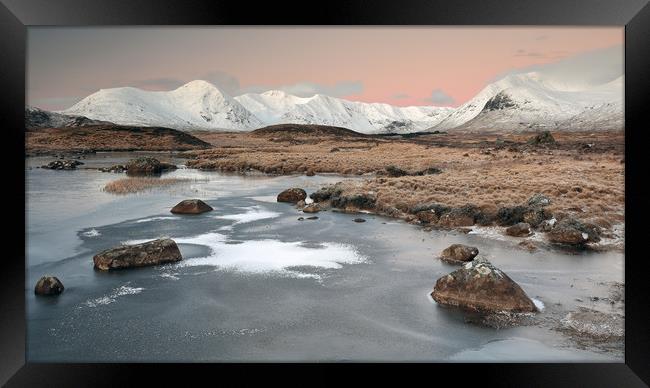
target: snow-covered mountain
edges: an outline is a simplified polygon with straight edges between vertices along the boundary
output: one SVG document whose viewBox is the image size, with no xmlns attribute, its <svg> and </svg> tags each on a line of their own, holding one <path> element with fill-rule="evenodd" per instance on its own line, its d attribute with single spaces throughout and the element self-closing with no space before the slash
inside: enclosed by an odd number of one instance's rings
<svg viewBox="0 0 650 388">
<path fill-rule="evenodd" d="M 85 98 L 70 108 L 59 113 L 71 115 L 82 115 L 93 119 L 110 121 L 122 125 L 153 126 L 161 126 L 184 130 L 203 129 L 216 129 L 247 130 L 259 127 L 264 125 L 259 119 L 242 106 L 237 101 L 206 81 L 196 80 L 188 83 L 172 91 L 146 91 L 131 87 L 103 89 Z"/>
<path fill-rule="evenodd" d="M 306 98 L 297 97 L 278 90 L 273 90 L 258 94 L 249 93 L 234 98 L 266 124 L 292 123 L 329 125 L 349 128 L 362 133 L 414 132 L 423 130 L 437 124 L 451 112 L 453 108 L 427 106 L 419 107 L 396 107 L 388 104 L 355 102 L 319 94 Z"/>
<path fill-rule="evenodd" d="M 540 129 L 588 130 L 615 129 L 623 129 L 623 86 L 622 77 L 601 85 L 560 82 L 537 72 L 509 75 L 487 86 L 472 99 L 459 107 L 440 123 L 431 129 L 451 129 L 459 131 L 526 131 Z"/>
<path fill-rule="evenodd" d="M 503 131 L 517 131 L 541 129 L 589 130 L 623 128 L 623 77 L 601 84 L 579 81 L 569 81 L 538 72 L 508 75 L 487 86 L 473 98 L 457 108 L 426 106 L 398 107 L 380 103 L 355 102 L 318 94 L 311 97 L 298 97 L 275 89 L 260 94 L 250 93 L 233 98 L 206 81 L 192 81 L 175 90 L 164 92 L 146 91 L 130 87 L 103 89 L 87 97 L 62 113 L 69 115 L 78 115 L 125 125 L 162 126 L 185 130 L 201 129 L 214 130 L 250 130 L 269 125 L 287 123 L 328 125 L 348 128 L 363 133 L 409 133 L 428 130 Z"/>
</svg>

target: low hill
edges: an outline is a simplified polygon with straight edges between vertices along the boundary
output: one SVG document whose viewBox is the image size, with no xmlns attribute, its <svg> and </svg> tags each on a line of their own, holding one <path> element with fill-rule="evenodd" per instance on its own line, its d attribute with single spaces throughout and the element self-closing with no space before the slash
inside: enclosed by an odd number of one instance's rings
<svg viewBox="0 0 650 388">
<path fill-rule="evenodd" d="M 145 127 L 123 126 L 112 124 L 100 124 L 98 125 L 87 125 L 79 127 L 47 128 L 27 128 L 26 133 L 25 144 L 27 154 L 44 154 L 58 152 L 119 151 L 179 151 L 203 149 L 211 147 L 211 145 L 187 133 L 169 128 L 157 127 Z"/>
<path fill-rule="evenodd" d="M 300 124 L 279 124 L 264 127 L 252 131 L 252 135 L 265 136 L 281 136 L 288 135 L 324 137 L 325 136 L 348 137 L 367 137 L 369 136 L 346 128 L 340 127 L 322 125 Z"/>
</svg>

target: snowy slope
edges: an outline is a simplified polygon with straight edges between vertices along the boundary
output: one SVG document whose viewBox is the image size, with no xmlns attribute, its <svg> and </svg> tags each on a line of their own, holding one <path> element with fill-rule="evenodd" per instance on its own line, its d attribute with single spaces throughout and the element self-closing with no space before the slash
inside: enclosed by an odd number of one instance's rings
<svg viewBox="0 0 650 388">
<path fill-rule="evenodd" d="M 278 90 L 273 90 L 258 94 L 249 93 L 234 98 L 242 105 L 267 124 L 292 123 L 329 125 L 349 128 L 364 133 L 409 132 L 420 131 L 437 124 L 454 109 L 450 108 L 428 106 L 422 107 L 397 107 L 386 104 L 354 102 L 318 94 L 307 98 L 297 97 Z"/>
<path fill-rule="evenodd" d="M 591 130 L 606 129 L 617 129 L 622 127 L 622 103 L 623 99 L 622 78 L 600 85 L 560 82 L 536 72 L 522 74 L 510 75 L 486 87 L 474 98 L 458 108 L 433 129 L 448 129 L 479 132 L 492 131 L 520 131 L 540 129 Z"/>
<path fill-rule="evenodd" d="M 264 125 L 261 121 L 233 99 L 208 82 L 197 80 L 188 83 L 172 91 L 146 91 L 130 87 L 103 89 L 87 97 L 62 113 L 72 115 L 82 115 L 92 119 L 109 121 L 124 125 L 155 126 L 162 126 L 185 130 L 194 129 L 218 129 L 247 130 Z"/>
</svg>

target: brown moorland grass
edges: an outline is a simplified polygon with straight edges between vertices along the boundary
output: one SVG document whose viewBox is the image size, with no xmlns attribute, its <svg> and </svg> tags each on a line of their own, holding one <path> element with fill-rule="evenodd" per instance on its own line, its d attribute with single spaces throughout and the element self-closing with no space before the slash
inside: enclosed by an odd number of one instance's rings
<svg viewBox="0 0 650 388">
<path fill-rule="evenodd" d="M 110 182 L 104 186 L 103 191 L 119 195 L 135 193 L 144 191 L 159 187 L 164 187 L 188 181 L 187 179 L 177 178 L 166 178 L 144 177 L 131 177 L 120 179 Z"/>
<path fill-rule="evenodd" d="M 450 206 L 474 205 L 491 208 L 519 205 L 535 193 L 543 193 L 553 201 L 549 209 L 558 216 L 569 215 L 607 227 L 624 221 L 624 134 L 619 132 L 577 133 L 554 133 L 557 144 L 548 148 L 525 145 L 532 134 L 490 135 L 441 134 L 421 136 L 409 139 L 388 139 L 380 137 L 343 138 L 330 136 L 284 135 L 262 136 L 243 133 L 208 133 L 194 135 L 214 145 L 208 150 L 186 152 L 189 167 L 230 171 L 258 170 L 266 173 L 283 174 L 304 173 L 311 170 L 317 173 L 333 173 L 359 175 L 368 174 L 368 178 L 357 182 L 346 182 L 345 193 L 375 192 L 377 199 L 377 210 L 381 211 L 393 207 L 403 211 L 417 204 L 434 202 Z M 441 174 L 392 178 L 380 175 L 391 165 L 413 173 L 433 166 L 443 170 Z"/>
</svg>

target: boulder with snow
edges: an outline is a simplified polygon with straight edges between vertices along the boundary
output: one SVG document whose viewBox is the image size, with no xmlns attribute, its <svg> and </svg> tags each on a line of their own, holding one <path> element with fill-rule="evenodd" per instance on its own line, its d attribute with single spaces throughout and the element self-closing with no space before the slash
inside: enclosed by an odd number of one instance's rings
<svg viewBox="0 0 650 388">
<path fill-rule="evenodd" d="M 129 268 L 149 266 L 180 261 L 182 257 L 176 242 L 168 238 L 163 238 L 139 244 L 131 245 L 125 245 L 106 250 L 96 254 L 93 258 L 94 266 L 96 269 L 104 271 Z"/>
<path fill-rule="evenodd" d="M 454 306 L 470 310 L 488 313 L 505 312 L 513 312 L 517 313 L 538 311 L 533 302 L 526 294 L 521 287 L 500 270 L 485 259 L 481 258 L 466 263 L 463 267 L 438 279 L 431 295 L 434 300 L 441 305 Z"/>
</svg>

